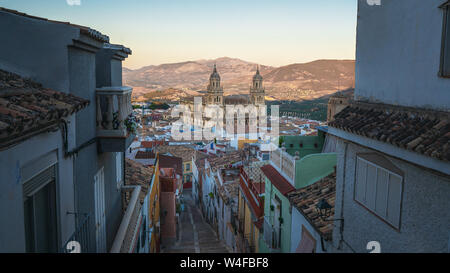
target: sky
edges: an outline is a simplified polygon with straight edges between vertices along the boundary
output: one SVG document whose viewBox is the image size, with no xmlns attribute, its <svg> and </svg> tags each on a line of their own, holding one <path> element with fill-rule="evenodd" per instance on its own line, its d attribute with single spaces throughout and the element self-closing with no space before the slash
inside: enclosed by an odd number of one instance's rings
<svg viewBox="0 0 450 273">
<path fill-rule="evenodd" d="M 296 63 L 302 63 L 320 59 L 355 59 L 357 0 L 170 0 L 0 0 L 0 6 L 21 11 L 28 14 L 88 26 L 109 36 L 112 43 L 122 44 L 132 49 L 134 53 L 125 61 L 124 66 L 134 69 L 144 66 L 204 59 L 213 59 L 226 56 L 275 67 Z"/>
</svg>

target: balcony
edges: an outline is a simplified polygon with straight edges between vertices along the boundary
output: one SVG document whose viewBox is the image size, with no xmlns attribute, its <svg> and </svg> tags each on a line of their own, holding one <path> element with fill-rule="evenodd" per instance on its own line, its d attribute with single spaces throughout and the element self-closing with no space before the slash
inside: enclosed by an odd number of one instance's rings
<svg viewBox="0 0 450 273">
<path fill-rule="evenodd" d="M 95 252 L 93 243 L 95 241 L 91 239 L 90 228 L 91 222 L 91 218 L 90 214 L 76 214 L 76 217 L 81 217 L 78 222 L 77 228 L 73 234 L 62 247 L 60 252 L 63 253 L 79 252 L 80 253 L 91 253 Z M 76 249 L 78 247 L 74 244 L 78 244 L 80 248 Z"/>
<path fill-rule="evenodd" d="M 297 156 L 294 157 L 287 153 L 285 148 L 281 148 L 271 152 L 270 161 L 274 167 L 281 174 L 295 187 L 296 164 L 296 162 L 300 158 Z"/>
<path fill-rule="evenodd" d="M 256 214 L 255 217 L 258 218 L 262 216 L 264 212 L 264 200 L 258 195 L 260 194 L 253 181 L 249 177 L 247 173 L 245 172 L 244 168 L 241 167 L 240 172 L 240 186 L 243 192 L 246 197 L 246 200 L 252 208 L 255 214 Z"/>
<path fill-rule="evenodd" d="M 139 198 L 141 191 L 141 186 L 123 186 L 122 190 L 124 194 L 124 198 L 125 200 L 129 199 L 126 209 L 112 246 L 110 253 L 131 253 L 134 251 L 137 244 L 139 233 L 139 226 L 142 220 L 141 210 L 142 208 Z"/>
<path fill-rule="evenodd" d="M 99 148 L 100 152 L 123 152 L 128 148 L 135 136 L 127 126 L 126 122 L 132 114 L 131 98 L 132 88 L 121 86 L 119 87 L 105 87 L 96 89 L 97 117 L 97 136 L 99 140 Z"/>
</svg>

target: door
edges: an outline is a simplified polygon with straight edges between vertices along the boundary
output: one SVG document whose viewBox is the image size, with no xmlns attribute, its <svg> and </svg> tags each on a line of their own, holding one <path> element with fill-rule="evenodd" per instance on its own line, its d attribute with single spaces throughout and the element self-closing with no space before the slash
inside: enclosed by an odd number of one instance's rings
<svg viewBox="0 0 450 273">
<path fill-rule="evenodd" d="M 273 199 L 273 204 L 275 208 L 274 211 L 273 228 L 274 226 L 273 232 L 274 230 L 273 241 L 273 248 L 279 248 L 280 244 L 281 236 L 281 224 L 280 220 L 281 216 L 281 203 L 280 201 L 276 196 L 274 200 Z"/>
<path fill-rule="evenodd" d="M 104 185 L 104 170 L 102 167 L 94 177 L 95 199 L 95 221 L 96 237 L 96 241 L 97 253 L 106 253 L 106 233 L 105 208 Z"/>
</svg>

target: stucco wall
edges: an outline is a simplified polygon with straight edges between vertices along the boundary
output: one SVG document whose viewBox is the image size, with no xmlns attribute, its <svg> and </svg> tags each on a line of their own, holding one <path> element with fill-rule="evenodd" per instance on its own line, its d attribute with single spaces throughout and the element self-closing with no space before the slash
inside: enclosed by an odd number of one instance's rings
<svg viewBox="0 0 450 273">
<path fill-rule="evenodd" d="M 270 207 L 272 204 L 272 199 L 275 199 L 276 195 L 281 201 L 281 210 L 280 214 L 283 219 L 283 223 L 280 230 L 281 232 L 281 253 L 289 253 L 291 246 L 290 247 L 291 240 L 290 235 L 291 237 L 291 215 L 290 208 L 291 206 L 289 200 L 285 196 L 280 193 L 276 187 L 272 185 L 270 181 L 266 177 L 265 194 L 265 211 L 264 216 L 273 218 L 274 213 Z M 262 244 L 265 244 L 264 239 Z M 263 251 L 265 248 L 262 248 Z"/>
<path fill-rule="evenodd" d="M 443 11 L 438 8 L 445 0 L 397 0 L 393 1 L 383 0 L 380 6 L 369 6 L 366 0 L 359 0 L 357 34 L 356 59 L 356 83 L 355 98 L 397 105 L 414 106 L 436 109 L 450 109 L 450 79 L 440 78 L 438 75 L 440 64 L 443 18 Z"/>
<path fill-rule="evenodd" d="M 46 21 L 27 18 L 0 11 L 0 32 L 3 38 L 0 44 L 0 68 L 37 81 L 47 87 L 63 92 L 69 92 L 68 62 L 67 53 L 68 49 L 66 45 L 72 44 L 72 39 L 79 37 L 79 30 L 68 25 L 51 23 Z"/>
<path fill-rule="evenodd" d="M 38 135 L 7 150 L 0 152 L 0 171 L 1 175 L 0 184 L 0 217 L 2 224 L 0 224 L 0 252 L 26 252 L 24 221 L 24 209 L 23 190 L 21 173 L 22 168 L 28 164 L 37 160 L 51 152 L 56 152 L 58 158 L 57 169 L 56 189 L 57 193 L 57 204 L 59 243 L 59 248 L 67 241 L 74 231 L 75 227 L 74 216 L 66 213 L 75 211 L 74 198 L 73 173 L 73 167 L 72 160 L 64 157 L 62 139 L 60 130 L 55 132 L 47 133 Z"/>
<path fill-rule="evenodd" d="M 321 238 L 320 235 L 303 216 L 296 208 L 292 208 L 292 216 L 291 239 L 291 253 L 295 253 L 297 248 L 302 240 L 302 227 L 304 226 L 311 235 L 312 235 L 316 242 L 315 249 L 315 253 L 323 253 L 328 251 L 332 249 L 327 248 L 328 243 L 324 239 L 323 244 L 324 248 L 322 248 Z"/>
<path fill-rule="evenodd" d="M 450 177 L 431 172 L 401 160 L 390 157 L 385 157 L 405 173 L 403 189 L 400 230 L 396 230 L 384 222 L 353 200 L 356 154 L 361 153 L 374 152 L 361 146 L 350 143 L 347 146 L 340 138 L 337 143 L 338 157 L 338 170 L 342 170 L 337 174 L 336 203 L 336 218 L 345 218 L 345 223 L 343 235 L 345 242 L 342 251 L 369 252 L 365 249 L 369 241 L 380 241 L 382 252 L 446 252 L 448 248 L 450 225 L 450 205 L 449 201 L 450 191 Z M 341 223 L 337 222 L 333 235 L 333 241 L 336 247 L 341 238 L 340 227 Z"/>
</svg>

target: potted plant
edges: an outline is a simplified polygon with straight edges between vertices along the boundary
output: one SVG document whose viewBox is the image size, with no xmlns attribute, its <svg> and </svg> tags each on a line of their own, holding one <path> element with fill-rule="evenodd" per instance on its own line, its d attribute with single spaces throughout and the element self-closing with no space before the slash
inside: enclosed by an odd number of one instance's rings
<svg viewBox="0 0 450 273">
<path fill-rule="evenodd" d="M 127 131 L 135 135 L 137 134 L 138 123 L 137 122 L 135 117 L 134 116 L 130 116 L 126 119 L 125 119 L 124 123 L 127 129 Z"/>
<path fill-rule="evenodd" d="M 274 205 L 270 205 L 271 212 L 272 211 L 276 210 L 275 209 Z"/>
</svg>

